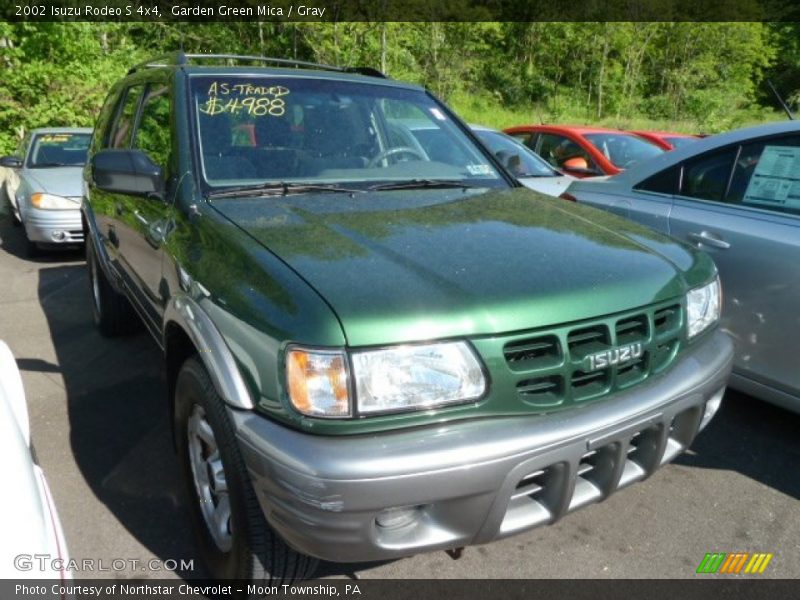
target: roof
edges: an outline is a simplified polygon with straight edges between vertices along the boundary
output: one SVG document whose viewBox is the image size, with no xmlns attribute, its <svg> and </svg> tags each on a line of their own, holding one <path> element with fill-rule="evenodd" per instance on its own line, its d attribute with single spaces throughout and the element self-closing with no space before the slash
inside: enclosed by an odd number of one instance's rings
<svg viewBox="0 0 800 600">
<path fill-rule="evenodd" d="M 271 77 L 304 78 L 333 80 L 410 89 L 425 90 L 422 86 L 410 83 L 358 74 L 312 69 L 252 66 L 239 66 L 229 67 L 216 65 L 212 66 L 191 65 L 183 67 L 184 71 L 191 76 L 203 75 L 208 76 L 251 76 L 255 74 Z"/>
<path fill-rule="evenodd" d="M 562 131 L 567 130 L 581 135 L 586 134 L 600 133 L 625 134 L 630 133 L 627 131 L 610 128 L 595 127 L 578 125 L 542 125 L 530 124 L 511 127 L 506 129 L 527 129 L 541 131 Z"/>
<path fill-rule="evenodd" d="M 732 144 L 739 143 L 766 136 L 785 133 L 800 133 L 800 121 L 783 121 L 739 129 L 699 139 L 693 143 L 659 155 L 641 163 L 634 165 L 612 179 L 622 184 L 640 181 L 664 169 L 702 153 Z"/>
<path fill-rule="evenodd" d="M 343 67 L 286 58 L 227 54 L 186 54 L 182 50 L 155 57 L 131 67 L 128 72 L 129 75 L 153 69 L 180 69 L 191 75 L 198 74 L 221 75 L 252 75 L 256 73 L 268 76 L 291 77 L 305 77 L 317 79 L 327 79 L 385 85 L 423 90 L 421 86 L 403 82 L 398 82 L 388 79 L 386 75 L 372 67 Z"/>
<path fill-rule="evenodd" d="M 93 132 L 93 128 L 64 127 L 43 127 L 39 128 L 35 128 L 31 130 L 31 134 L 54 133 L 83 133 L 90 134 Z"/>
<path fill-rule="evenodd" d="M 695 138 L 699 136 L 693 134 L 689 134 L 673 132 L 662 131 L 648 130 L 630 130 L 630 132 L 639 135 L 649 135 L 659 137 L 668 137 L 691 138 Z"/>
</svg>

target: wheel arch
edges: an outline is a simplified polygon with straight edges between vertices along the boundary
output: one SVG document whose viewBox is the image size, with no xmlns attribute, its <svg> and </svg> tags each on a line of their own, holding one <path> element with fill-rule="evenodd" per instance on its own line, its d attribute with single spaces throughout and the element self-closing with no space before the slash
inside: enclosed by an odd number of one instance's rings
<svg viewBox="0 0 800 600">
<path fill-rule="evenodd" d="M 197 302 L 188 296 L 183 295 L 171 299 L 165 311 L 163 341 L 169 397 L 171 403 L 174 398 L 175 382 L 181 366 L 189 356 L 196 354 L 204 365 L 218 393 L 225 403 L 236 409 L 252 410 L 255 406 L 253 399 L 236 362 L 222 335 L 206 312 Z"/>
</svg>

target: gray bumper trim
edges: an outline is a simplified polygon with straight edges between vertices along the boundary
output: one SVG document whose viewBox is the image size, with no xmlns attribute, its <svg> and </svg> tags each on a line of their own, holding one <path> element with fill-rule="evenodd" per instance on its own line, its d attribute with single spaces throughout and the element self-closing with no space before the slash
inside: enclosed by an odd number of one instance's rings
<svg viewBox="0 0 800 600">
<path fill-rule="evenodd" d="M 557 520 L 570 511 L 608 496 L 613 491 L 645 477 L 689 446 L 698 431 L 707 400 L 722 393 L 732 367 L 732 345 L 727 336 L 718 330 L 686 351 L 669 371 L 609 400 L 574 410 L 540 416 L 475 420 L 388 433 L 346 437 L 314 436 L 285 428 L 251 412 L 230 411 L 260 502 L 270 524 L 296 549 L 319 558 L 341 562 L 388 559 L 427 551 L 487 542 Z M 394 529 L 379 527 L 374 520 L 381 510 L 394 507 L 419 507 L 411 524 Z"/>
</svg>

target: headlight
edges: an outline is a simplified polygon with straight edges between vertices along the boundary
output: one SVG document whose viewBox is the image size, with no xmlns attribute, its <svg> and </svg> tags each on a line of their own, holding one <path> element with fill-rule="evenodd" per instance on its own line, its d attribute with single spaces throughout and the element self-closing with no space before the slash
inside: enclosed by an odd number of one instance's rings
<svg viewBox="0 0 800 600">
<path fill-rule="evenodd" d="M 480 363 L 466 342 L 447 342 L 424 345 L 410 345 L 378 350 L 356 352 L 352 354 L 353 373 L 359 413 L 365 414 L 414 409 L 471 401 L 480 398 L 485 392 L 486 382 Z"/>
<path fill-rule="evenodd" d="M 345 417 L 351 415 L 346 355 L 340 351 L 326 351 L 295 349 L 289 349 L 286 361 L 287 380 L 290 401 L 296 410 L 305 415 L 327 417 Z"/>
<path fill-rule="evenodd" d="M 398 346 L 379 350 L 355 351 L 351 355 L 353 373 L 349 372 L 346 354 L 342 351 L 291 348 L 287 353 L 286 371 L 290 403 L 297 411 L 305 415 L 320 417 L 348 417 L 354 414 L 350 390 L 354 389 L 360 415 L 419 409 L 472 401 L 482 397 L 486 389 L 486 381 L 479 361 L 468 344 L 461 342 L 447 342 L 434 344 Z"/>
<path fill-rule="evenodd" d="M 720 316 L 721 306 L 721 288 L 719 276 L 714 281 L 704 286 L 688 291 L 687 298 L 688 337 L 693 337 L 703 331 L 718 320 Z"/>
<path fill-rule="evenodd" d="M 75 201 L 65 197 L 53 195 L 45 193 L 34 193 L 31 197 L 31 203 L 35 208 L 49 210 L 56 210 L 75 209 L 79 208 L 79 204 Z"/>
</svg>

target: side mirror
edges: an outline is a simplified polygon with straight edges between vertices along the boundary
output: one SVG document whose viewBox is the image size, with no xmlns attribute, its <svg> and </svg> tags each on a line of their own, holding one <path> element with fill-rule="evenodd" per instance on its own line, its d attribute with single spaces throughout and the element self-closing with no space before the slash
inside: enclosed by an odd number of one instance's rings
<svg viewBox="0 0 800 600">
<path fill-rule="evenodd" d="M 17 169 L 22 167 L 23 163 L 21 159 L 17 157 L 13 156 L 3 156 L 0 160 L 0 166 L 13 169 Z"/>
<path fill-rule="evenodd" d="M 562 167 L 569 170 L 589 170 L 589 165 L 585 158 L 581 157 L 573 157 L 566 160 L 562 163 Z"/>
<path fill-rule="evenodd" d="M 566 160 L 562 163 L 560 168 L 564 171 L 568 173 L 583 176 L 594 176 L 603 175 L 603 173 L 596 169 L 589 166 L 585 158 L 581 157 L 573 157 Z"/>
<path fill-rule="evenodd" d="M 94 155 L 91 162 L 91 170 L 93 182 L 99 189 L 113 193 L 163 199 L 165 194 L 165 183 L 162 169 L 157 165 L 144 153 L 138 150 L 102 150 Z"/>
</svg>

